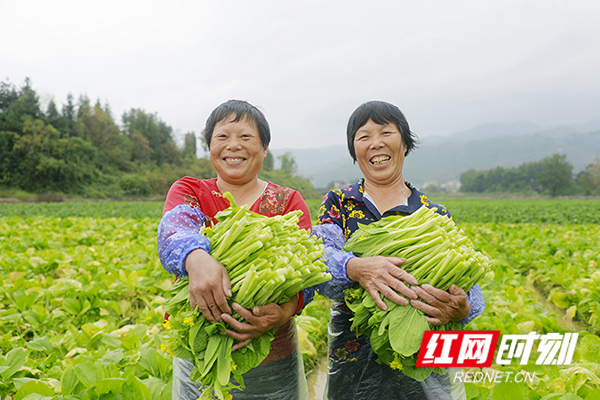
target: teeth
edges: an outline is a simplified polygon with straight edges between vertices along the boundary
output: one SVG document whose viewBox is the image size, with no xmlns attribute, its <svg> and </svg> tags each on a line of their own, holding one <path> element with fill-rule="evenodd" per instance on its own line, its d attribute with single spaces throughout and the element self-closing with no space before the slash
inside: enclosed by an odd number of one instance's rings
<svg viewBox="0 0 600 400">
<path fill-rule="evenodd" d="M 382 164 L 388 161 L 391 158 L 388 156 L 378 156 L 380 157 L 375 157 L 370 160 L 371 162 L 372 163 L 376 165 Z"/>
<path fill-rule="evenodd" d="M 226 161 L 229 162 L 239 162 L 243 161 L 243 158 L 227 158 Z"/>
</svg>

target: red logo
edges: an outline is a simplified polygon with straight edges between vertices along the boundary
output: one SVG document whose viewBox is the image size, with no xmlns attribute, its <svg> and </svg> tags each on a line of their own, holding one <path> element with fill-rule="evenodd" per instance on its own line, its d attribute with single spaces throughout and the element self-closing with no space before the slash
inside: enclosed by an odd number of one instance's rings
<svg viewBox="0 0 600 400">
<path fill-rule="evenodd" d="M 500 331 L 426 331 L 423 338 L 416 365 L 418 367 L 491 367 L 494 354 Z"/>
</svg>

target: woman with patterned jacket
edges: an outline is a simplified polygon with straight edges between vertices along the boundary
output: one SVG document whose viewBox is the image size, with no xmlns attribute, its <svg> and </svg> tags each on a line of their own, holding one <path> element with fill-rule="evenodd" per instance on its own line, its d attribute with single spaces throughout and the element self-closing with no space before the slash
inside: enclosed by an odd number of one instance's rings
<svg viewBox="0 0 600 400">
<path fill-rule="evenodd" d="M 418 286 L 416 279 L 400 268 L 405 260 L 395 257 L 357 257 L 342 250 L 344 244 L 358 228 L 358 224 L 369 224 L 391 215 L 409 215 L 424 205 L 443 215 L 451 216 L 443 206 L 430 202 L 427 197 L 404 179 L 402 172 L 405 157 L 415 146 L 416 139 L 402 113 L 394 104 L 373 100 L 358 107 L 350 117 L 347 129 L 347 139 L 350 156 L 358 163 L 364 178 L 346 188 L 329 191 L 323 201 L 312 233 L 323 239 L 325 247 L 325 260 L 333 279 L 319 286 L 318 292 L 332 299 L 331 310 L 327 398 L 331 400 L 346 399 L 465 399 L 464 385 L 452 383 L 451 374 L 433 374 L 421 383 L 386 365 L 379 364 L 366 335 L 357 335 L 350 330 L 352 313 L 345 305 L 343 291 L 357 283 L 366 289 L 380 308 L 387 309 L 379 294 L 400 305 L 410 304 L 426 313 L 429 324 L 438 325 L 460 320 L 463 326 L 482 313 L 486 305 L 478 285 L 466 293 L 454 284 L 446 292 L 427 285 Z"/>
</svg>

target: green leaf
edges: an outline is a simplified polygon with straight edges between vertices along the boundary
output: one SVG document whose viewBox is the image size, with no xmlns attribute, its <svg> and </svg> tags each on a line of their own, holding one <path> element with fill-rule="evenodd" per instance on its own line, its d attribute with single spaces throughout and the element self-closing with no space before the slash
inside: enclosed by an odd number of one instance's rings
<svg viewBox="0 0 600 400">
<path fill-rule="evenodd" d="M 114 335 L 105 333 L 102 337 L 101 341 L 102 343 L 110 348 L 115 349 L 119 349 L 121 345 L 122 342 Z"/>
<path fill-rule="evenodd" d="M 558 400 L 558 398 L 563 394 L 559 393 L 551 393 L 539 399 L 542 400 Z"/>
<path fill-rule="evenodd" d="M 6 381 L 20 369 L 25 363 L 29 352 L 24 348 L 19 347 L 9 351 L 2 363 L 4 366 L 8 366 L 8 368 L 0 373 L 3 381 Z"/>
<path fill-rule="evenodd" d="M 54 391 L 43 382 L 35 380 L 26 383 L 22 385 L 15 396 L 15 400 L 23 400 L 31 394 L 37 394 L 37 397 L 31 397 L 31 399 L 38 399 L 46 398 L 45 396 L 50 396 L 49 399 L 54 395 Z"/>
<path fill-rule="evenodd" d="M 571 303 L 568 299 L 568 295 L 562 291 L 556 290 L 550 297 L 550 299 L 557 307 L 565 309 L 569 308 L 572 304 Z"/>
<path fill-rule="evenodd" d="M 600 388 L 597 388 L 590 391 L 585 398 L 585 400 L 600 400 Z"/>
<path fill-rule="evenodd" d="M 123 378 L 106 378 L 100 380 L 96 383 L 95 390 L 97 395 L 101 395 L 110 393 L 117 394 L 122 393 L 121 391 L 125 381 Z"/>
<path fill-rule="evenodd" d="M 502 382 L 495 385 L 492 394 L 492 400 L 510 400 L 523 399 L 523 392 L 520 384 L 513 382 Z"/>
<path fill-rule="evenodd" d="M 600 363 L 600 339 L 598 336 L 590 334 L 583 337 L 580 341 L 578 345 L 578 350 L 581 356 L 585 361 L 595 363 Z"/>
<path fill-rule="evenodd" d="M 124 396 L 127 400 L 152 400 L 150 391 L 139 379 L 134 376 L 130 376 L 126 381 L 127 382 L 123 385 L 122 392 Z"/>
<path fill-rule="evenodd" d="M 404 366 L 403 371 L 402 369 L 403 374 L 420 382 L 424 380 L 434 372 L 434 368 L 428 367 L 420 367 L 420 368 L 409 366 Z"/>
<path fill-rule="evenodd" d="M 34 291 L 30 293 L 16 299 L 16 304 L 18 309 L 22 312 L 28 309 L 39 300 L 40 297 L 44 295 L 39 291 Z"/>
<path fill-rule="evenodd" d="M 584 400 L 579 396 L 571 393 L 567 393 L 562 396 L 557 399 L 559 400 Z"/>
<path fill-rule="evenodd" d="M 151 375 L 157 377 L 161 377 L 161 362 L 165 359 L 153 348 L 148 348 L 141 351 L 141 354 L 139 362 L 139 366 L 145 370 Z"/>
<path fill-rule="evenodd" d="M 225 341 L 221 345 L 217 362 L 217 379 L 220 384 L 224 386 L 229 382 L 231 373 L 231 348 L 233 344 L 233 339 L 229 337 L 225 336 Z"/>
<path fill-rule="evenodd" d="M 418 352 L 420 348 L 424 333 L 429 328 L 429 324 L 426 319 L 422 311 L 408 305 L 394 308 L 391 312 L 389 327 L 389 338 L 392 348 L 398 353 L 406 357 L 409 357 Z"/>
<path fill-rule="evenodd" d="M 24 400 L 51 400 L 55 398 L 52 396 L 44 396 L 43 394 L 33 393 L 31 394 L 29 394 L 23 398 L 21 399 Z"/>
<path fill-rule="evenodd" d="M 154 400 L 171 400 L 172 396 L 171 390 L 172 382 L 165 383 L 161 380 L 154 377 L 150 377 L 142 381 L 148 387 L 151 394 L 151 398 Z"/>
<path fill-rule="evenodd" d="M 112 364 L 116 365 L 120 363 L 122 359 L 123 361 L 124 355 L 123 350 L 119 348 L 119 349 L 112 350 L 105 353 L 101 360 L 104 362 L 108 364 Z"/>
<path fill-rule="evenodd" d="M 54 348 L 47 337 L 45 335 L 44 337 L 38 338 L 35 339 L 27 343 L 27 348 L 31 350 L 39 351 L 43 352 L 52 353 L 54 350 Z"/>
<path fill-rule="evenodd" d="M 61 387 L 63 395 L 68 395 L 73 394 L 74 391 L 79 382 L 79 378 L 77 376 L 73 367 L 69 365 L 64 371 L 61 378 Z"/>
<path fill-rule="evenodd" d="M 64 309 L 71 314 L 75 316 L 79 315 L 79 314 L 81 310 L 81 305 L 79 301 L 73 298 L 65 298 L 62 305 L 63 309 Z"/>
<path fill-rule="evenodd" d="M 102 374 L 98 366 L 91 361 L 85 361 L 74 366 L 75 373 L 84 386 L 88 387 L 92 387 L 96 382 L 102 378 Z"/>
</svg>

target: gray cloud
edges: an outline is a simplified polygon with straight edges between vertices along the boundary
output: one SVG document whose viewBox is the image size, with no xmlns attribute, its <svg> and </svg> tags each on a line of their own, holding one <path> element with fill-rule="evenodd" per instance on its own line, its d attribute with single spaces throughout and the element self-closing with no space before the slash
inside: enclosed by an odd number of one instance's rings
<svg viewBox="0 0 600 400">
<path fill-rule="evenodd" d="M 273 148 L 292 147 L 302 148 L 343 143 L 346 119 L 355 107 L 366 100 L 381 99 L 393 102 L 404 111 L 412 127 L 420 136 L 445 135 L 489 121 L 529 120 L 543 126 L 596 120 L 600 106 L 600 32 L 596 27 L 600 11 L 600 3 L 593 1 L 505 1 L 501 2 L 455 1 L 400 2 L 396 1 L 307 1 L 303 2 L 249 1 L 210 2 L 206 1 L 115 1 L 95 2 L 34 0 L 0 4 L 0 78 L 19 84 L 28 76 L 44 99 L 53 96 L 58 103 L 64 102 L 68 93 L 81 94 L 109 103 L 116 117 L 133 107 L 157 114 L 178 132 L 200 131 L 211 109 L 229 98 L 243 98 L 263 109 L 273 128 Z"/>
</svg>

